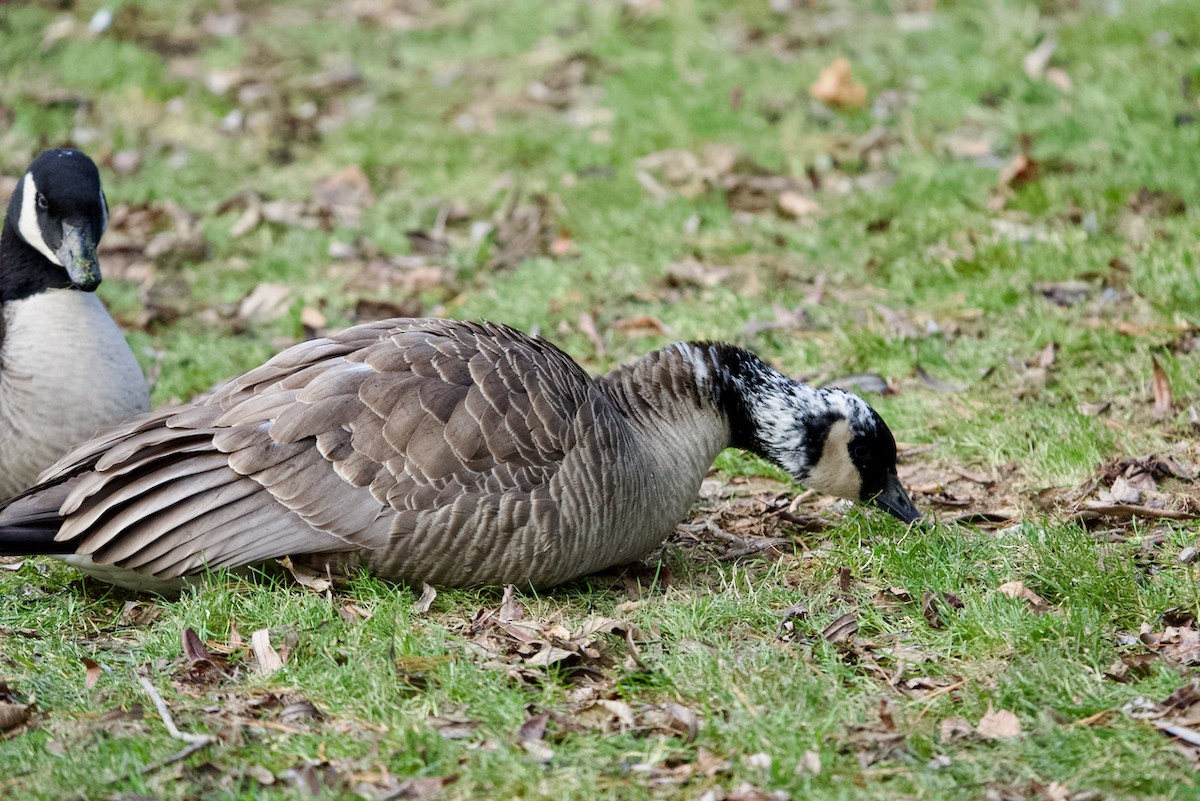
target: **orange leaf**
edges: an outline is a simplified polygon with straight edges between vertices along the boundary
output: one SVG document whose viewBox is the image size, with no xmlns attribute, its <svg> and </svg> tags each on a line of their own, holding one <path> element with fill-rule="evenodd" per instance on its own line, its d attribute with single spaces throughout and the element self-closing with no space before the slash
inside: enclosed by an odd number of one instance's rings
<svg viewBox="0 0 1200 801">
<path fill-rule="evenodd" d="M 1169 380 L 1165 372 L 1156 358 L 1152 356 L 1153 374 L 1154 405 L 1152 411 L 1152 417 L 1161 418 L 1171 413 L 1172 401 L 1172 395 Z"/>
<path fill-rule="evenodd" d="M 853 79 L 851 65 L 846 58 L 838 58 L 823 70 L 809 89 L 814 98 L 831 106 L 850 109 L 862 108 L 865 104 L 868 90 L 864 84 Z"/>
<path fill-rule="evenodd" d="M 97 662 L 84 656 L 81 660 L 86 668 L 85 687 L 89 689 L 93 688 L 98 681 L 102 670 L 101 665 Z"/>
</svg>

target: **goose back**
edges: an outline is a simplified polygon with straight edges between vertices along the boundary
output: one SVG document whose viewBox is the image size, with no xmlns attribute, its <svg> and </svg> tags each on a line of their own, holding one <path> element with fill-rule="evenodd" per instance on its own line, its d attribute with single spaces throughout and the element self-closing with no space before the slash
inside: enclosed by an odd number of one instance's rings
<svg viewBox="0 0 1200 801">
<path fill-rule="evenodd" d="M 282 557 L 345 571 L 360 566 L 386 578 L 451 585 L 477 585 L 509 582 L 547 585 L 643 556 L 656 546 L 686 512 L 711 461 L 729 441 L 729 423 L 697 380 L 687 349 L 668 348 L 596 380 L 565 354 L 545 341 L 499 325 L 420 319 L 382 321 L 295 346 L 220 389 L 203 402 L 138 418 L 78 447 L 45 476 L 63 485 L 48 496 L 64 519 L 56 538 L 92 564 L 137 572 L 121 583 L 137 585 L 136 575 L 167 581 L 209 568 L 232 567 Z"/>
</svg>

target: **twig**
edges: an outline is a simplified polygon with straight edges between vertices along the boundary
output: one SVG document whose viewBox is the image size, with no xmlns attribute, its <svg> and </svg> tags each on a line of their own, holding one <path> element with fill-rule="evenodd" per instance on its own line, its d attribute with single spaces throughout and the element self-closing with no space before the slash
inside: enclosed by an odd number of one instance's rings
<svg viewBox="0 0 1200 801">
<path fill-rule="evenodd" d="M 182 732 L 177 728 L 163 699 L 150 681 L 138 673 L 137 678 L 141 686 L 153 702 L 168 732 L 172 737 L 188 743 L 185 748 L 170 755 L 161 761 L 144 766 L 137 771 L 142 776 L 183 760 L 215 742 L 216 738 L 210 735 L 199 735 Z M 104 782 L 109 785 L 126 780 L 127 776 L 121 775 Z"/>
<path fill-rule="evenodd" d="M 919 721 L 931 708 L 930 702 L 965 685 L 966 680 L 959 680 L 957 682 L 935 689 L 922 698 L 917 700 L 916 703 L 920 703 L 925 705 L 915 720 Z"/>
<path fill-rule="evenodd" d="M 1127 518 L 1132 517 L 1141 517 L 1153 519 L 1192 520 L 1198 517 L 1195 513 L 1153 508 L 1139 505 L 1121 504 L 1107 504 L 1102 502 L 1088 501 L 1071 516 L 1071 520 L 1083 520 L 1095 516 L 1106 516 Z"/>
<path fill-rule="evenodd" d="M 206 747 L 212 743 L 212 737 L 208 739 L 189 744 L 183 749 L 169 756 L 162 761 L 145 766 L 140 769 L 139 773 L 143 775 L 150 773 L 183 760 Z"/>
<path fill-rule="evenodd" d="M 731 561 L 759 553 L 766 550 L 790 543 L 791 539 L 783 538 L 770 538 L 755 542 L 750 542 L 743 540 L 743 546 L 726 552 L 717 557 L 718 561 Z"/>
<path fill-rule="evenodd" d="M 215 738 L 210 735 L 193 734 L 180 731 L 175 724 L 165 702 L 149 680 L 139 674 L 137 678 L 144 691 L 150 696 L 168 732 L 172 737 L 193 745 L 196 750 L 214 742 Z"/>
<path fill-rule="evenodd" d="M 43 637 L 43 633 L 34 629 L 22 627 L 16 627 L 5 625 L 0 625 L 0 635 L 7 636 L 20 636 L 33 639 L 39 639 Z"/>
</svg>

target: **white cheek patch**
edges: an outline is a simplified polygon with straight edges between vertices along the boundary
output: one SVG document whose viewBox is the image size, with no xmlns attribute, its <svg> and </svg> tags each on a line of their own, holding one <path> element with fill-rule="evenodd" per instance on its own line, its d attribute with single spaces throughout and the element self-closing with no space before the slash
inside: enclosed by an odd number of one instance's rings
<svg viewBox="0 0 1200 801">
<path fill-rule="evenodd" d="M 861 496 L 862 482 L 861 475 L 851 459 L 849 451 L 849 445 L 852 438 L 852 432 L 849 422 L 840 420 L 830 427 L 820 458 L 804 482 L 805 485 L 822 493 L 852 500 L 859 500 Z"/>
<path fill-rule="evenodd" d="M 38 212 L 36 204 L 38 190 L 31 173 L 27 173 L 24 179 L 22 203 L 18 217 L 18 231 L 23 240 L 37 250 L 55 265 L 63 266 L 60 260 L 45 242 L 38 219 Z"/>
</svg>

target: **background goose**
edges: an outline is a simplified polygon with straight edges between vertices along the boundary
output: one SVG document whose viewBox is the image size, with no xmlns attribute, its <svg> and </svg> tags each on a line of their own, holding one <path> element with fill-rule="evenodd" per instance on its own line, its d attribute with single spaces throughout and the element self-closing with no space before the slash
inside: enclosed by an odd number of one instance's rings
<svg viewBox="0 0 1200 801">
<path fill-rule="evenodd" d="M 919 516 L 897 478 L 895 439 L 879 416 L 862 399 L 840 390 L 819 390 L 788 379 L 745 350 L 722 344 L 680 342 L 595 379 L 553 345 L 504 326 L 433 319 L 390 319 L 296 345 L 199 402 L 142 416 L 78 446 L 45 475 L 46 481 L 0 512 L 0 553 L 55 553 L 105 580 L 135 589 L 171 590 L 181 577 L 217 567 L 238 567 L 284 556 L 339 572 L 362 566 L 385 578 L 446 585 L 517 584 L 547 585 L 644 556 L 660 543 L 686 513 L 713 458 L 730 444 L 763 455 L 815 491 L 876 503 L 907 522 Z"/>
<path fill-rule="evenodd" d="M 0 240 L 0 498 L 6 498 L 33 484 L 39 473 L 75 445 L 103 428 L 149 409 L 148 387 L 141 371 L 122 334 L 93 292 L 102 280 L 95 250 L 109 216 L 96 165 L 85 154 L 69 148 L 44 152 L 30 166 L 11 197 Z"/>
</svg>

